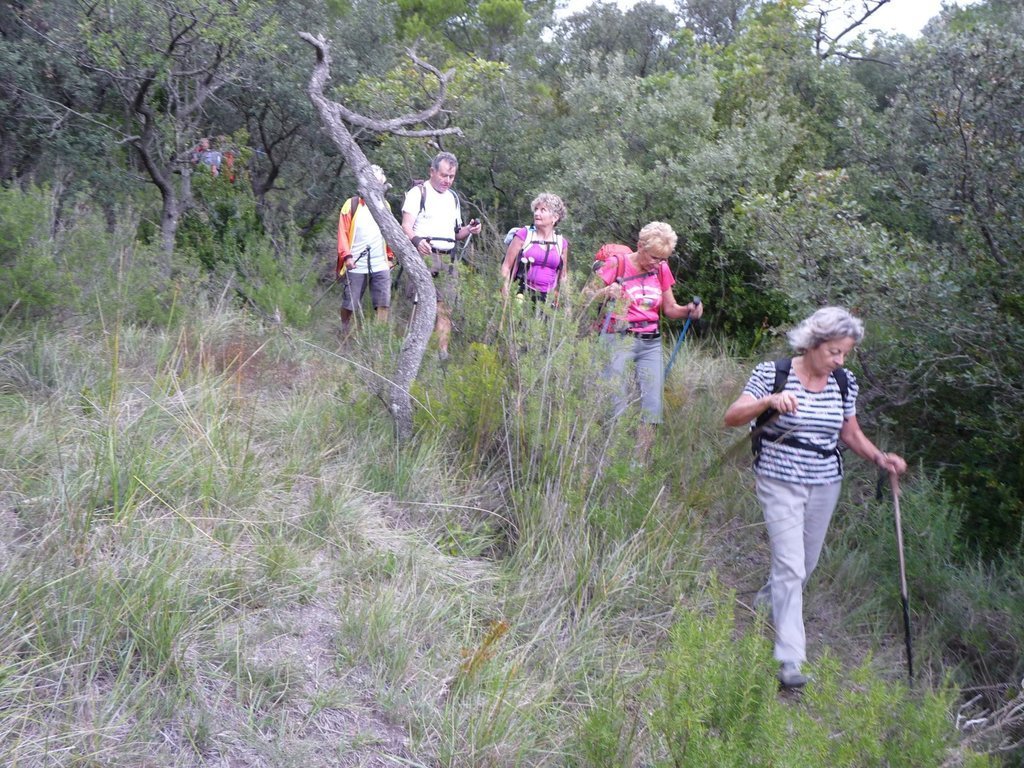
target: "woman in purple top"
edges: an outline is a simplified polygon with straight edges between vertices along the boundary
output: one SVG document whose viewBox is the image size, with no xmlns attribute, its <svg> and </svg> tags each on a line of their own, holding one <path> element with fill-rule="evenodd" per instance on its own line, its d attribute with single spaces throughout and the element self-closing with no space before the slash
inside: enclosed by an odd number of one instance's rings
<svg viewBox="0 0 1024 768">
<path fill-rule="evenodd" d="M 555 232 L 555 228 L 565 215 L 565 205 L 558 196 L 550 193 L 541 193 L 532 202 L 533 224 L 515 231 L 506 251 L 506 255 L 501 268 L 503 296 L 508 297 L 510 284 L 516 280 L 519 284 L 519 292 L 530 296 L 531 300 L 544 302 L 553 291 L 556 304 L 559 290 L 567 287 L 569 245 L 567 240 Z"/>
</svg>

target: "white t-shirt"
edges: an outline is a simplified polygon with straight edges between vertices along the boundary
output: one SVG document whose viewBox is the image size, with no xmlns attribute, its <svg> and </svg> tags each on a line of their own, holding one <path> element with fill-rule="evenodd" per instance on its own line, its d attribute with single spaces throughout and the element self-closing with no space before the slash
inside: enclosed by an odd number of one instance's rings
<svg viewBox="0 0 1024 768">
<path fill-rule="evenodd" d="M 416 217 L 412 230 L 416 236 L 429 239 L 433 249 L 440 251 L 449 251 L 453 249 L 456 230 L 462 225 L 460 206 L 455 192 L 451 189 L 439 194 L 429 182 L 425 181 L 422 185 L 413 186 L 406 194 L 402 209 L 403 214 L 410 213 Z M 427 197 L 423 201 L 424 191 Z"/>
<path fill-rule="evenodd" d="M 385 239 L 370 210 L 365 204 L 359 204 L 355 214 L 355 225 L 351 247 L 352 258 L 355 262 L 351 269 L 353 273 L 366 274 L 369 268 L 373 273 L 389 271 L 390 266 L 387 259 Z M 359 257 L 368 246 L 370 250 L 370 259 L 368 264 L 366 257 Z"/>
</svg>

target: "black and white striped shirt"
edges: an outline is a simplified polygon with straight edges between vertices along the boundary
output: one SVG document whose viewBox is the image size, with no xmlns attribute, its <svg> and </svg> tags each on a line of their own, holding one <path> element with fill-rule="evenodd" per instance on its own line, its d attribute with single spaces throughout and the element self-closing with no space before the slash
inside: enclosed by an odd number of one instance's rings
<svg viewBox="0 0 1024 768">
<path fill-rule="evenodd" d="M 759 475 L 782 481 L 810 485 L 820 485 L 834 482 L 842 477 L 841 463 L 836 455 L 824 455 L 816 451 L 804 449 L 772 441 L 784 435 L 831 453 L 837 448 L 839 432 L 845 419 L 854 416 L 858 387 L 855 377 L 847 369 L 848 389 L 845 404 L 836 378 L 830 374 L 823 392 L 810 392 L 800 382 L 792 367 L 783 390 L 795 394 L 798 404 L 795 414 L 783 414 L 766 426 L 762 434 L 760 457 L 755 466 L 755 472 Z M 756 399 L 772 394 L 775 380 L 775 363 L 770 361 L 757 364 L 743 391 Z"/>
</svg>

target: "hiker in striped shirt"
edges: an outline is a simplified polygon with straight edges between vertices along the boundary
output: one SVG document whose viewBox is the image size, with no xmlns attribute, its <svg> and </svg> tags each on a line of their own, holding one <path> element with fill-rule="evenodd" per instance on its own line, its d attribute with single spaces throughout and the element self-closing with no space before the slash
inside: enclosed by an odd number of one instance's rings
<svg viewBox="0 0 1024 768">
<path fill-rule="evenodd" d="M 798 688 L 808 682 L 800 667 L 807 657 L 803 615 L 803 588 L 817 563 L 828 526 L 839 496 L 843 471 L 840 441 L 853 452 L 888 472 L 905 473 L 907 464 L 898 454 L 881 452 L 864 434 L 856 420 L 857 381 L 844 366 L 846 358 L 864 337 L 863 323 L 840 307 L 824 307 L 808 317 L 787 335 L 795 357 L 757 365 L 738 399 L 726 410 L 725 425 L 736 426 L 753 423 L 754 463 L 757 496 L 762 506 L 771 548 L 770 580 L 759 592 L 754 604 L 769 606 L 775 626 L 774 656 L 780 663 L 779 680 L 784 688 Z"/>
</svg>

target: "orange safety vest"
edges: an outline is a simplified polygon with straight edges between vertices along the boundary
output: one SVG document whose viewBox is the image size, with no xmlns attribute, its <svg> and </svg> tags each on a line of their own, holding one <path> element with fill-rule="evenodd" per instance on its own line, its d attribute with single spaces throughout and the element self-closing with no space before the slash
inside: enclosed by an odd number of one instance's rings
<svg viewBox="0 0 1024 768">
<path fill-rule="evenodd" d="M 356 223 L 356 213 L 361 206 L 365 206 L 364 201 L 359 197 L 351 197 L 343 204 L 339 218 L 338 235 L 338 251 L 337 274 L 339 278 L 343 276 L 347 268 L 345 262 L 351 254 L 351 245 L 353 241 Z M 393 268 L 395 263 L 395 256 L 390 246 L 385 243 L 389 268 Z"/>
</svg>

